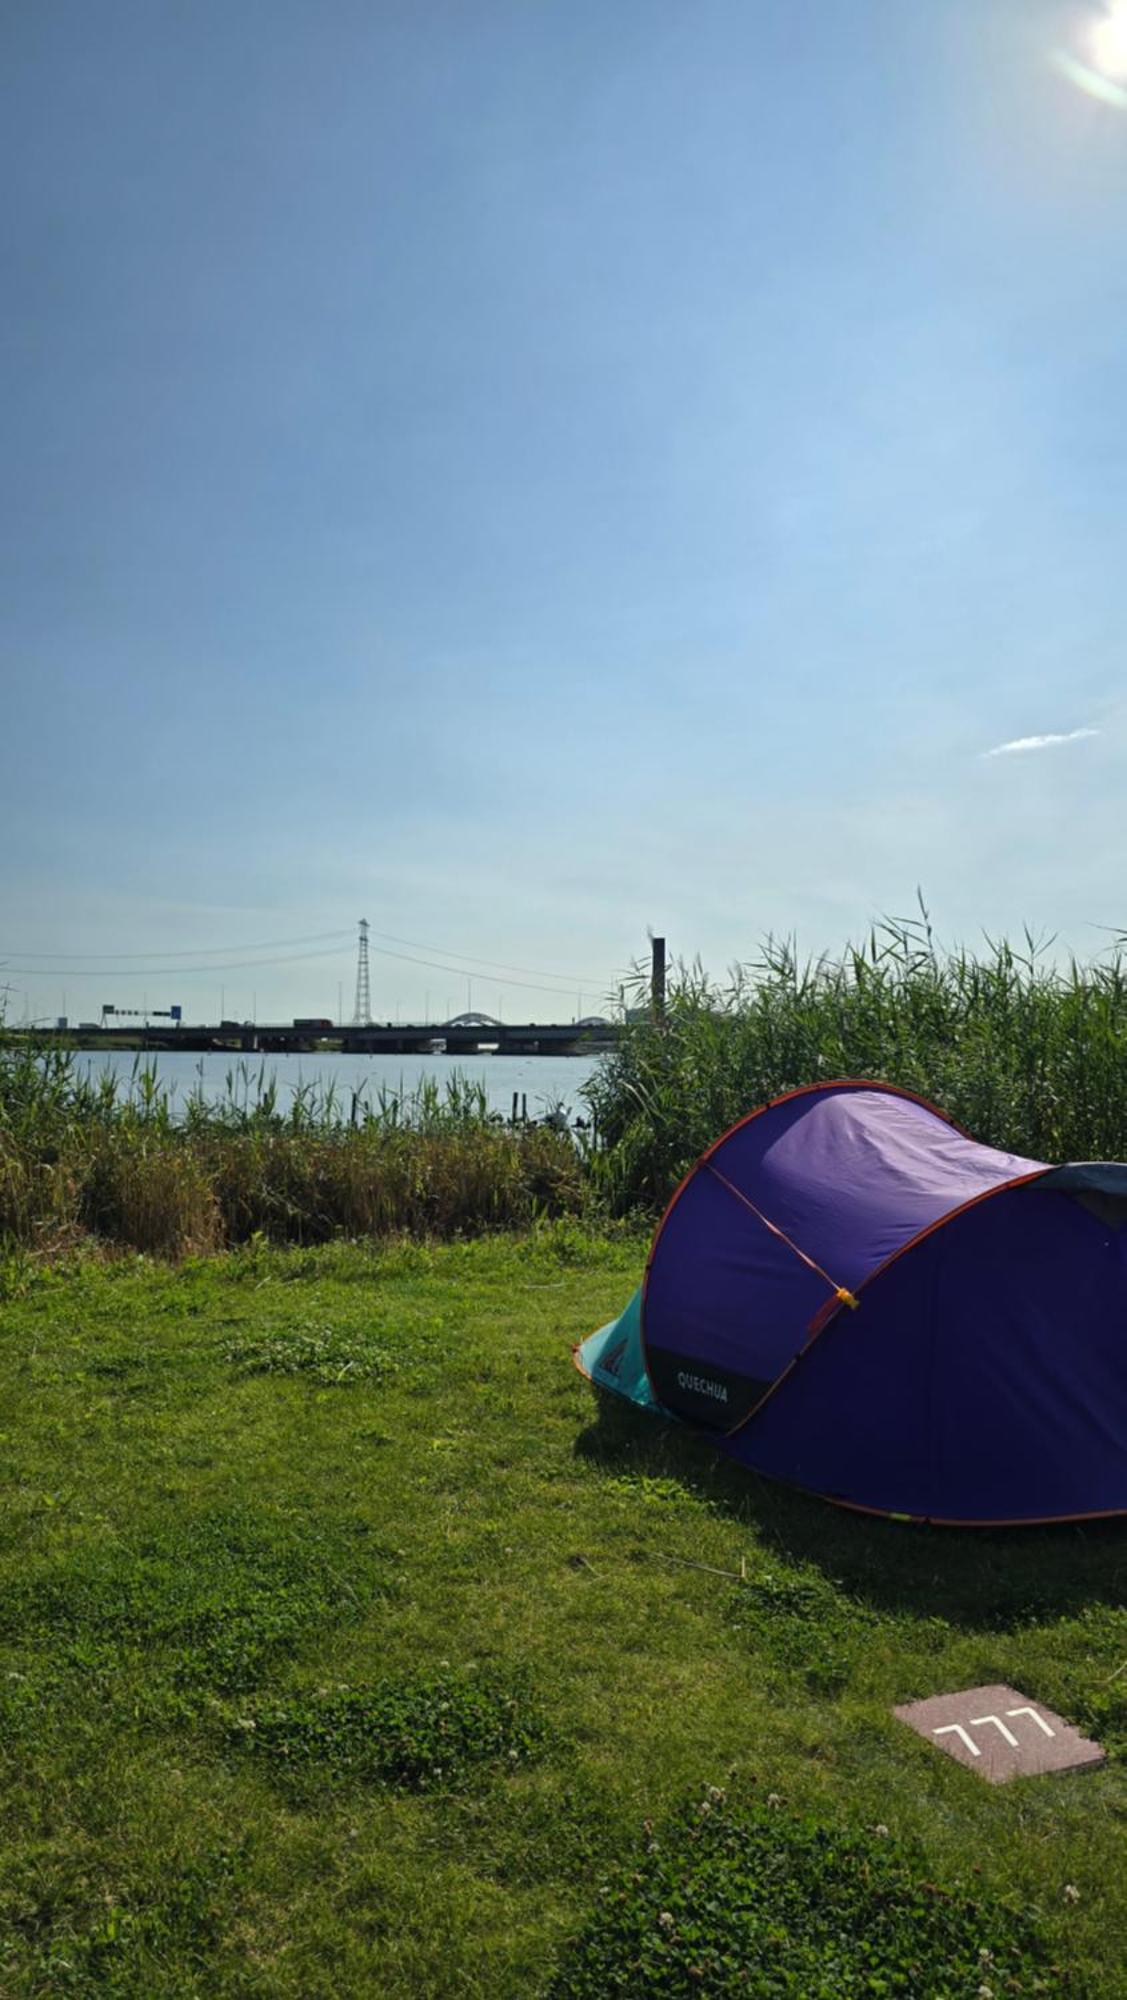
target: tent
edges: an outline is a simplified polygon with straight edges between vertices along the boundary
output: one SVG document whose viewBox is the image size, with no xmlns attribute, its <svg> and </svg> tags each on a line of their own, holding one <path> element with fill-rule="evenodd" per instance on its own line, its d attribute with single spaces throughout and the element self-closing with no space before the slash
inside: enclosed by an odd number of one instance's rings
<svg viewBox="0 0 1127 2000">
<path fill-rule="evenodd" d="M 1053 1167 L 978 1144 L 941 1111 L 907 1091 L 883 1083 L 836 1081 L 791 1092 L 752 1113 L 715 1141 L 679 1186 L 656 1232 L 642 1285 L 621 1316 L 575 1349 L 576 1366 L 596 1385 L 709 1434 L 730 1457 L 764 1474 L 865 1511 L 951 1524 L 1006 1525 L 1127 1513 L 1127 1164 L 1084 1163 Z"/>
</svg>

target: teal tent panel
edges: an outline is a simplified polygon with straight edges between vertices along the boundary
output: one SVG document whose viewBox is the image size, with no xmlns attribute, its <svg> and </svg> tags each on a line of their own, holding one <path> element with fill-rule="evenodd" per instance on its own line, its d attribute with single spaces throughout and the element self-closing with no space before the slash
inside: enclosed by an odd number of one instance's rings
<svg viewBox="0 0 1127 2000">
<path fill-rule="evenodd" d="M 641 1336 L 641 1291 L 639 1287 L 618 1318 L 584 1340 L 575 1351 L 576 1364 L 596 1385 L 622 1396 L 640 1407 L 657 1413 L 668 1414 L 654 1395 L 644 1363 Z"/>
</svg>

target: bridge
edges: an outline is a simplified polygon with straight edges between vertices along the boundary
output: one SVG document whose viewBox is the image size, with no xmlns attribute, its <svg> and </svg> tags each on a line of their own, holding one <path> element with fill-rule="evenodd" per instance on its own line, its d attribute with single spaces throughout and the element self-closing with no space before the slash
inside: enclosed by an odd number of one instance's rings
<svg viewBox="0 0 1127 2000">
<path fill-rule="evenodd" d="M 595 1015 L 567 1023 L 505 1023 L 481 1013 L 465 1013 L 445 1022 L 430 1024 L 334 1024 L 327 1018 L 303 1018 L 279 1024 L 226 1020 L 213 1024 L 173 1023 L 163 1019 L 125 1024 L 84 1023 L 76 1027 L 29 1030 L 29 1039 L 90 1050 L 124 1048 L 156 1052 L 273 1054 L 292 1053 L 415 1054 L 444 1053 L 461 1057 L 493 1052 L 504 1055 L 594 1055 L 615 1047 L 621 1027 Z"/>
</svg>

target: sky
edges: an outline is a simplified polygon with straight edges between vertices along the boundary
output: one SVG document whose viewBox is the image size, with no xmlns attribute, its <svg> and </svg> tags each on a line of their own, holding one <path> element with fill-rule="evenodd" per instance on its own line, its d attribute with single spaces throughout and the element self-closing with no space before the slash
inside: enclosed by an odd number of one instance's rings
<svg viewBox="0 0 1127 2000">
<path fill-rule="evenodd" d="M 1122 664 L 1127 538 L 1127 18 L 1084 0 L 473 0 L 9 0 L 0 10 L 0 855 L 0 981 L 10 1020 L 180 1003 L 187 1018 L 352 1014 L 358 918 L 371 922 L 373 1014 L 439 1018 L 467 1004 L 517 1020 L 597 1011 L 656 932 L 718 973 L 780 932 L 816 953 L 925 898 L 945 942 L 1031 930 L 1089 957 L 1127 920 L 1124 850 L 1127 702 Z"/>
</svg>

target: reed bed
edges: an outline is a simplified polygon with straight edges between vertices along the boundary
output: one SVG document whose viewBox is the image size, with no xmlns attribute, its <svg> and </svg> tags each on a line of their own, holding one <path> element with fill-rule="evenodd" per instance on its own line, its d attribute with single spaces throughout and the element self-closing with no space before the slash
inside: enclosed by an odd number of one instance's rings
<svg viewBox="0 0 1127 2000">
<path fill-rule="evenodd" d="M 343 1104 L 332 1090 L 300 1089 L 284 1107 L 270 1073 L 242 1065 L 228 1074 L 226 1092 L 215 1102 L 194 1094 L 179 1107 L 159 1084 L 155 1068 L 138 1063 L 125 1088 L 111 1078 L 89 1080 L 64 1051 L 37 1051 L 0 1033 L 0 1245 L 55 1247 L 85 1236 L 159 1256 L 201 1254 L 258 1237 L 280 1243 L 317 1243 L 337 1235 L 455 1237 L 577 1213 L 588 1199 L 581 1158 L 569 1136 L 546 1125 L 506 1125 L 490 1115 L 482 1088 L 456 1073 L 441 1090 L 429 1079 L 410 1095 L 355 1093 Z"/>
<path fill-rule="evenodd" d="M 85 1234 L 163 1256 L 223 1247 L 257 1236 L 282 1243 L 316 1243 L 335 1235 L 452 1237 L 570 1214 L 652 1216 L 710 1140 L 756 1105 L 791 1088 L 834 1077 L 883 1079 L 917 1091 L 942 1107 L 979 1139 L 1038 1160 L 1120 1158 L 1127 1154 L 1127 963 L 1117 946 L 1093 964 L 1058 960 L 1034 940 L 989 942 L 979 953 L 939 948 L 924 913 L 918 920 L 884 923 L 836 956 L 802 960 L 790 943 L 772 940 L 719 984 L 694 965 L 676 968 L 662 1021 L 639 1005 L 585 1090 L 592 1117 L 583 1133 L 505 1123 L 490 1114 L 483 1088 L 456 1072 L 442 1089 L 428 1079 L 413 1093 L 298 1090 L 285 1105 L 266 1066 L 236 1065 L 218 1102 L 194 1093 L 178 1106 L 140 1060 L 128 1085 L 84 1076 L 64 1051 L 37 1052 L 0 1031 L 0 1243 L 52 1245 Z"/>
<path fill-rule="evenodd" d="M 1060 962 L 1028 934 L 1020 946 L 990 941 L 979 954 L 939 948 L 925 913 L 916 921 L 884 923 L 838 956 L 801 960 L 791 944 L 769 939 L 755 963 L 736 967 L 721 985 L 693 965 L 676 969 L 664 1020 L 634 1019 L 588 1089 L 601 1141 L 591 1172 L 602 1197 L 616 1211 L 659 1209 L 694 1159 L 727 1126 L 765 1100 L 799 1086 L 834 1077 L 882 1079 L 915 1090 L 939 1105 L 981 1141 L 1043 1161 L 1124 1157 L 1127 1152 L 1127 967 L 1117 947 L 1096 963 Z"/>
</svg>

